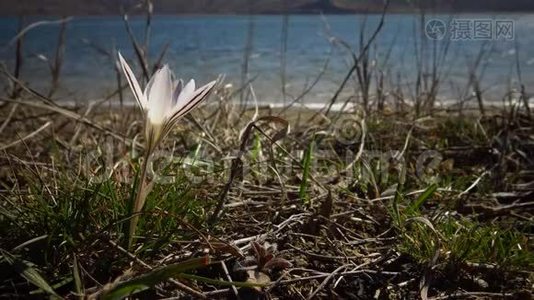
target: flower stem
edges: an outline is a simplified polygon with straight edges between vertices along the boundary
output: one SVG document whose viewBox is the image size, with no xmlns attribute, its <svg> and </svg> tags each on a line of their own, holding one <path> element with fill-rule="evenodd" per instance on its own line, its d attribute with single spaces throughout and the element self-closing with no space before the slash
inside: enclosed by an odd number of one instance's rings
<svg viewBox="0 0 534 300">
<path fill-rule="evenodd" d="M 138 183 L 137 187 L 136 196 L 133 204 L 132 213 L 132 218 L 130 219 L 128 235 L 128 249 L 130 249 L 133 243 L 135 233 L 136 229 L 139 219 L 139 213 L 142 209 L 144 205 L 148 192 L 149 184 L 145 184 L 146 178 L 147 169 L 151 155 L 151 151 L 146 151 L 143 162 L 141 166 L 140 174 Z"/>
</svg>

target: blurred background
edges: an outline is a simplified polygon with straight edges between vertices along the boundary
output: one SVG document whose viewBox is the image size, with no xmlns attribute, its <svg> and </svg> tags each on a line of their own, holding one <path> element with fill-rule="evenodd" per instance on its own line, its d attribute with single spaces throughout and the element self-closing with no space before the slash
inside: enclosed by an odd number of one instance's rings
<svg viewBox="0 0 534 300">
<path fill-rule="evenodd" d="M 115 53 L 120 50 L 134 65 L 140 76 L 142 69 L 136 55 L 134 43 L 138 44 L 153 68 L 167 62 L 181 78 L 195 78 L 204 83 L 222 74 L 226 76 L 225 81 L 237 89 L 250 85 L 260 104 L 282 104 L 296 101 L 309 105 L 320 105 L 329 101 L 354 65 L 354 58 L 365 59 L 358 62 L 365 71 L 368 89 L 411 101 L 424 93 L 434 93 L 439 103 L 462 100 L 468 103 L 477 90 L 489 101 L 500 101 L 508 91 L 534 83 L 534 34 L 534 2 L 526 0 L 415 1 L 393 0 L 388 3 L 387 13 L 380 27 L 386 2 L 370 0 L 209 0 L 197 1 L 175 0 L 81 0 L 71 1 L 49 0 L 0 1 L 0 60 L 32 87 L 46 95 L 54 85 L 53 95 L 60 101 L 81 103 L 110 94 L 117 88 L 116 78 Z M 362 93 L 361 75 L 354 71 L 340 94 L 346 98 L 358 98 Z M 480 38 L 477 24 L 488 21 L 491 27 L 486 29 L 491 35 Z M 10 90 L 8 82 L 4 81 L 4 90 Z M 499 29 L 497 23 L 510 24 Z M 457 35 L 461 29 L 463 23 L 463 36 Z M 430 35 L 435 32 L 444 36 Z"/>
<path fill-rule="evenodd" d="M 232 14 L 237 13 L 342 13 L 369 12 L 381 12 L 384 2 L 373 0 L 245 0 L 156 0 L 154 8 L 155 13 L 172 14 L 182 14 L 187 13 L 191 14 L 222 13 Z M 137 5 L 139 1 L 133 0 L 75 0 L 71 1 L 51 0 L 20 0 L 15 2 L 11 1 L 1 1 L 0 6 L 0 13 L 4 15 L 35 14 L 51 14 L 55 15 L 70 14 L 76 15 L 93 14 L 117 14 L 122 12 L 124 8 Z M 453 11 L 457 12 L 476 11 L 482 12 L 493 11 L 522 11 L 534 9 L 534 2 L 527 0 L 432 0 L 392 0 L 390 9 L 400 12 L 412 12 L 417 8 L 424 7 L 428 9 L 438 9 L 442 11 Z"/>
</svg>

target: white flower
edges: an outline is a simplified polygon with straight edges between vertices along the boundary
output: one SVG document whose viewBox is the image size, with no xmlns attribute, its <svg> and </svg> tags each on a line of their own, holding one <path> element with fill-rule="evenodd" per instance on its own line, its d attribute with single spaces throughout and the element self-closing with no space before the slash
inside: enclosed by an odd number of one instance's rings
<svg viewBox="0 0 534 300">
<path fill-rule="evenodd" d="M 167 65 L 155 72 L 143 92 L 131 69 L 119 52 L 119 58 L 121 66 L 136 100 L 139 106 L 145 112 L 145 130 L 147 145 L 147 151 L 152 152 L 159 143 L 172 129 L 179 119 L 188 113 L 205 99 L 206 99 L 217 82 L 213 81 L 195 90 L 195 82 L 192 78 L 184 87 L 181 80 L 173 81 L 173 76 L 171 71 Z"/>
</svg>

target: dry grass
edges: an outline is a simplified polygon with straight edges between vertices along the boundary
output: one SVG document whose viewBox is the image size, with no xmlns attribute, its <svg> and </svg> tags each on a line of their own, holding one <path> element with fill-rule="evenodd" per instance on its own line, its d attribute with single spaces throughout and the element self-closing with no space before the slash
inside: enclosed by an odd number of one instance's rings
<svg viewBox="0 0 534 300">
<path fill-rule="evenodd" d="M 512 119 L 497 112 L 492 117 L 458 116 L 440 112 L 415 120 L 409 115 L 375 113 L 362 120 L 357 113 L 324 116 L 311 123 L 303 122 L 314 113 L 293 109 L 275 119 L 276 110 L 249 111 L 242 114 L 220 91 L 210 101 L 216 105 L 195 113 L 194 122 L 186 121 L 166 143 L 164 159 L 172 153 L 175 159 L 159 170 L 174 181 L 156 185 L 141 216 L 138 243 L 133 254 L 124 250 L 124 225 L 128 219 L 128 206 L 143 144 L 138 114 L 132 109 L 94 108 L 88 115 L 83 107 L 66 116 L 47 107 L 31 108 L 19 100 L 16 112 L 9 117 L 13 103 L 4 105 L 1 120 L 10 122 L 1 133 L 4 147 L 0 167 L 1 201 L 0 213 L 1 249 L 12 254 L 20 263 L 28 261 L 60 296 L 75 297 L 75 290 L 89 296 L 126 273 L 143 274 L 154 268 L 209 254 L 214 262 L 208 267 L 197 269 L 192 275 L 226 281 L 253 281 L 243 268 L 258 265 L 257 259 L 249 257 L 251 242 L 276 244 L 275 255 L 292 264 L 261 271 L 255 280 L 268 284 L 259 292 L 252 288 L 233 289 L 200 280 L 183 279 L 159 284 L 138 297 L 153 298 L 189 295 L 227 298 L 237 293 L 244 297 L 304 298 L 317 297 L 366 298 L 373 294 L 383 298 L 415 297 L 422 293 L 435 297 L 458 294 L 459 298 L 478 296 L 520 298 L 530 294 L 534 262 L 532 228 L 533 210 L 532 122 L 520 114 Z M 23 297 L 37 288 L 22 277 L 19 269 L 4 260 L 0 291 L 4 297 Z M 418 173 L 418 159 L 427 150 L 439 152 L 437 164 Z M 96 153 L 102 154 L 100 164 L 97 159 L 85 162 Z M 73 279 L 73 269 L 78 270 L 80 283 Z M 107 161 L 113 172 L 101 170 Z M 221 213 L 214 214 L 219 202 L 223 204 Z M 86 115 L 83 124 L 73 116 Z M 48 123 L 46 128 L 34 134 L 35 129 Z M 378 159 L 376 151 L 389 154 Z M 288 134 L 285 119 L 292 128 Z"/>
</svg>

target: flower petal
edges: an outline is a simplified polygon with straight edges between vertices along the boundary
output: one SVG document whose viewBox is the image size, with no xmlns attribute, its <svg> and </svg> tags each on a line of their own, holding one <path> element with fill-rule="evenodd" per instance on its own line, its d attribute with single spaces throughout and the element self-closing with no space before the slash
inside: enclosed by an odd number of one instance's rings
<svg viewBox="0 0 534 300">
<path fill-rule="evenodd" d="M 169 123 L 175 122 L 181 117 L 189 112 L 201 103 L 205 99 L 206 99 L 209 94 L 215 85 L 217 81 L 212 81 L 193 92 L 193 94 L 188 97 L 190 99 L 183 105 L 179 105 L 178 103 L 173 111 L 172 115 L 169 119 Z M 187 88 L 184 88 L 184 92 L 185 90 Z"/>
<path fill-rule="evenodd" d="M 183 81 L 184 80 L 180 79 L 179 80 L 175 82 L 175 86 L 172 98 L 173 100 L 173 105 L 176 105 L 176 102 L 183 88 Z"/>
<path fill-rule="evenodd" d="M 145 97 L 147 98 L 148 106 L 148 118 L 151 123 L 162 124 L 166 119 L 167 114 L 169 110 L 172 110 L 172 102 L 173 84 L 171 71 L 166 64 L 164 67 L 160 69 L 154 74 L 149 82 L 145 91 Z"/>
<path fill-rule="evenodd" d="M 186 105 L 188 101 L 192 96 L 195 91 L 195 82 L 192 78 L 181 91 L 179 94 L 175 104 L 174 111 L 175 111 Z"/>
<path fill-rule="evenodd" d="M 125 60 L 122 56 L 120 52 L 118 52 L 119 60 L 121 66 L 129 84 L 134 96 L 138 103 L 141 109 L 146 110 L 147 106 L 147 100 L 143 93 L 135 76 L 131 69 Z"/>
</svg>

